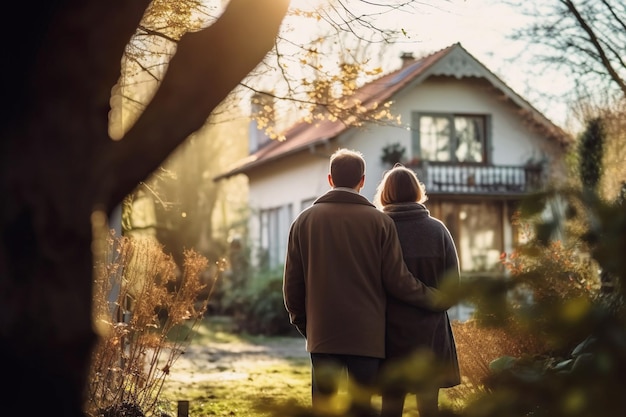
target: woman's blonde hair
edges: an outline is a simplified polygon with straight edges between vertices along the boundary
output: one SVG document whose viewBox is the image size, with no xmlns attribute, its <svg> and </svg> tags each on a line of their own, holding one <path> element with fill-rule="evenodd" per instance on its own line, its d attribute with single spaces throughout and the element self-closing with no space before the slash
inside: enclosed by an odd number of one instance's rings
<svg viewBox="0 0 626 417">
<path fill-rule="evenodd" d="M 375 204 L 379 207 L 383 207 L 390 204 L 412 202 L 424 203 L 427 199 L 424 186 L 419 180 L 415 172 L 407 168 L 400 164 L 396 164 L 391 170 L 386 171 L 381 181 L 378 185 L 374 200 Z"/>
</svg>

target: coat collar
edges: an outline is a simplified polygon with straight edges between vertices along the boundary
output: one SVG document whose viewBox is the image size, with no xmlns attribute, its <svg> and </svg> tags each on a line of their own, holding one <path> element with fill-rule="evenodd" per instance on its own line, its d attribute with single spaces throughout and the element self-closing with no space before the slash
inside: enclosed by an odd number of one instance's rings
<svg viewBox="0 0 626 417">
<path fill-rule="evenodd" d="M 402 203 L 390 204 L 384 207 L 383 206 L 383 211 L 390 216 L 394 218 L 417 217 L 428 217 L 430 214 L 428 209 L 422 204 L 415 202 L 410 202 L 406 203 Z"/>
<path fill-rule="evenodd" d="M 317 199 L 313 204 L 326 203 L 338 203 L 359 204 L 368 205 L 374 207 L 374 205 L 370 202 L 363 196 L 357 192 L 351 189 L 341 188 L 336 188 L 328 191 Z"/>
</svg>

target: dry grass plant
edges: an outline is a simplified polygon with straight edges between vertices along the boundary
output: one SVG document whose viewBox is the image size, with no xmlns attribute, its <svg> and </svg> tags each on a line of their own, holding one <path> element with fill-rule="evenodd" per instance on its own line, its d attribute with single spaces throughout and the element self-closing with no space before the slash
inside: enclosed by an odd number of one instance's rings
<svg viewBox="0 0 626 417">
<path fill-rule="evenodd" d="M 116 415 L 111 410 L 131 407 L 145 415 L 155 414 L 164 381 L 174 361 L 179 357 L 190 340 L 195 326 L 204 315 L 212 289 L 222 268 L 218 265 L 213 276 L 206 280 L 209 260 L 192 250 L 185 251 L 182 269 L 177 267 L 171 256 L 164 253 L 161 245 L 153 238 L 120 237 L 110 233 L 104 261 L 97 263 L 94 281 L 94 321 L 101 339 L 93 355 L 91 377 L 87 395 L 87 413 L 92 416 Z"/>
<path fill-rule="evenodd" d="M 491 374 L 490 363 L 496 359 L 503 356 L 521 357 L 540 353 L 544 350 L 545 346 L 537 340 L 523 336 L 516 337 L 512 331 L 505 329 L 482 325 L 474 319 L 464 322 L 455 321 L 451 323 L 456 343 L 462 382 L 459 386 L 443 390 L 453 408 L 462 408 L 474 396 L 485 391 L 484 380 Z"/>
</svg>

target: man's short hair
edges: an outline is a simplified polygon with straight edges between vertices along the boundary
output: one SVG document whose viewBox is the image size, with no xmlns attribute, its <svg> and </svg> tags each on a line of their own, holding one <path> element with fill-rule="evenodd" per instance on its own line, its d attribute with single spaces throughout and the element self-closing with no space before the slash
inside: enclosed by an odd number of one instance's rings
<svg viewBox="0 0 626 417">
<path fill-rule="evenodd" d="M 343 187 L 354 188 L 358 185 L 365 173 L 365 160 L 362 154 L 357 151 L 340 148 L 331 155 L 330 160 L 330 174 L 335 187 Z"/>
</svg>

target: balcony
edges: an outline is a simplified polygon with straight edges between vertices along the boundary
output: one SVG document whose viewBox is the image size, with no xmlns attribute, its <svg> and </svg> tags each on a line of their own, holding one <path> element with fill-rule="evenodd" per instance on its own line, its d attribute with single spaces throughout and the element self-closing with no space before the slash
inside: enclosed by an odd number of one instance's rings
<svg viewBox="0 0 626 417">
<path fill-rule="evenodd" d="M 425 185 L 427 194 L 464 194 L 508 196 L 521 195 L 537 190 L 542 184 L 542 168 L 538 165 L 517 166 L 501 165 L 487 165 L 465 164 L 423 161 L 417 164 L 405 165 L 415 171 L 419 178 Z"/>
</svg>

